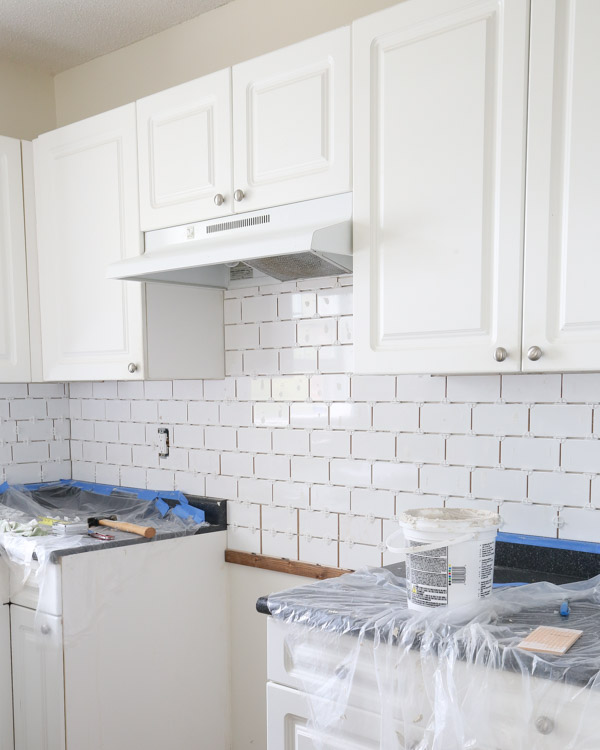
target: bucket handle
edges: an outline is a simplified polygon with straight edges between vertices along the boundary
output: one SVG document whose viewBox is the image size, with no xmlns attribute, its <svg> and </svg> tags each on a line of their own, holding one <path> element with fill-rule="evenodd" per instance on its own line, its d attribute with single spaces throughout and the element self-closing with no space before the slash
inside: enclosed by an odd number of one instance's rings
<svg viewBox="0 0 600 750">
<path fill-rule="evenodd" d="M 390 543 L 393 539 L 399 536 L 404 536 L 403 529 L 398 529 L 390 535 L 386 541 L 387 548 L 390 552 L 398 554 L 411 554 L 435 550 L 445 547 L 453 546 L 470 540 L 475 537 L 476 533 L 469 533 L 452 540 L 444 540 L 424 545 L 409 547 L 393 547 Z"/>
</svg>

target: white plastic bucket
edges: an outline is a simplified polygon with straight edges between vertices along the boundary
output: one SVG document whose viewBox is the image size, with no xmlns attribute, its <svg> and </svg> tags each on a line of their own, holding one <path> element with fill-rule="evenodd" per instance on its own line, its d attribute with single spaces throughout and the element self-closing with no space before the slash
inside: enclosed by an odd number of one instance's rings
<svg viewBox="0 0 600 750">
<path fill-rule="evenodd" d="M 447 606 L 452 607 L 474 602 L 489 595 L 492 591 L 496 536 L 501 520 L 499 515 L 488 511 L 459 508 L 425 508 L 404 511 L 399 517 L 400 529 L 387 538 L 387 547 L 392 552 L 406 555 L 406 568 L 408 607 L 416 610 L 427 611 L 434 607 Z M 401 536 L 405 539 L 405 547 L 395 547 L 391 541 Z"/>
</svg>

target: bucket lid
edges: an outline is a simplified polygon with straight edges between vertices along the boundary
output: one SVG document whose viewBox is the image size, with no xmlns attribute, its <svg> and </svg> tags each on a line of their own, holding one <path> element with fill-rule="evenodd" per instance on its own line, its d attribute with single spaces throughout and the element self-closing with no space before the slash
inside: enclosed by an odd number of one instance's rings
<svg viewBox="0 0 600 750">
<path fill-rule="evenodd" d="M 410 509 L 400 513 L 398 517 L 400 526 L 406 526 L 421 531 L 440 531 L 444 530 L 455 531 L 485 529 L 489 529 L 500 526 L 501 522 L 500 516 L 494 512 L 476 509 L 460 508 L 445 508 L 436 507 L 432 508 L 426 508 Z"/>
</svg>

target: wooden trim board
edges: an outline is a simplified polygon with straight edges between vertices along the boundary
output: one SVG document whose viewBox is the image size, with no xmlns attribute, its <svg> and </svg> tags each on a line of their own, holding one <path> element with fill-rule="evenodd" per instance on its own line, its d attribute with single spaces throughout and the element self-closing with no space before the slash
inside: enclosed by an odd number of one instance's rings
<svg viewBox="0 0 600 750">
<path fill-rule="evenodd" d="M 307 577 L 321 580 L 336 577 L 353 571 L 350 570 L 291 560 L 227 549 L 225 553 L 225 561 L 231 563 Z"/>
</svg>

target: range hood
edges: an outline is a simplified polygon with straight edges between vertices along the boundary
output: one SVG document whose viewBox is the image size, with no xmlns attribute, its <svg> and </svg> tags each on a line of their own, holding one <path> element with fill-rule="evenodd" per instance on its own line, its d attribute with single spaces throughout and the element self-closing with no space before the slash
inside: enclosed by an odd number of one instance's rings
<svg viewBox="0 0 600 750">
<path fill-rule="evenodd" d="M 280 281 L 314 278 L 322 276 L 352 273 L 352 193 L 338 195 L 257 211 L 145 233 L 145 250 L 144 255 L 110 264 L 107 271 L 108 278 L 153 282 L 173 283 L 220 288 L 229 287 L 232 267 L 242 262 L 250 275 L 249 268 Z"/>
</svg>

